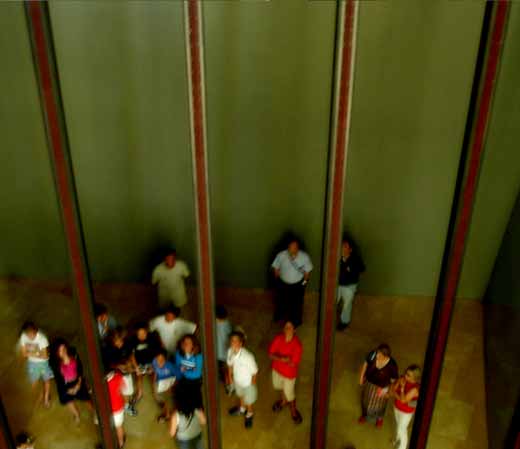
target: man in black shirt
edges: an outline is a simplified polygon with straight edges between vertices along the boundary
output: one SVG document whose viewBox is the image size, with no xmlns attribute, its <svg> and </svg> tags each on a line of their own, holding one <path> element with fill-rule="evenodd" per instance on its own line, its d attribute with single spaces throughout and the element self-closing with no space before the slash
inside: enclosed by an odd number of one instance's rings
<svg viewBox="0 0 520 449">
<path fill-rule="evenodd" d="M 342 302 L 342 308 L 338 330 L 343 330 L 347 328 L 351 320 L 352 308 L 353 302 L 359 281 L 360 274 L 365 271 L 365 266 L 359 253 L 355 248 L 351 240 L 346 236 L 342 243 L 342 253 L 340 261 L 339 272 L 338 302 Z"/>
</svg>

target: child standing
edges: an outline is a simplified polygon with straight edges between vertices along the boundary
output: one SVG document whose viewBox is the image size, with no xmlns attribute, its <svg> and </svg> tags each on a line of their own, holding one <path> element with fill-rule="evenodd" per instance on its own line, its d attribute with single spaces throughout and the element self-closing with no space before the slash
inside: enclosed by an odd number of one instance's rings
<svg viewBox="0 0 520 449">
<path fill-rule="evenodd" d="M 98 326 L 98 331 L 102 342 L 107 336 L 110 331 L 116 329 L 117 325 L 117 321 L 108 313 L 108 309 L 105 305 L 97 302 L 94 306 L 94 312 Z"/>
<path fill-rule="evenodd" d="M 125 440 L 125 433 L 123 428 L 125 411 L 125 399 L 123 393 L 127 386 L 124 378 L 121 372 L 117 370 L 110 370 L 105 379 L 107 383 L 112 413 L 113 422 L 116 432 L 119 448 L 123 447 Z"/>
<path fill-rule="evenodd" d="M 171 392 L 176 379 L 175 374 L 176 370 L 174 364 L 167 360 L 167 356 L 166 351 L 162 350 L 156 355 L 152 363 L 154 383 L 154 396 L 161 409 L 161 413 L 157 419 L 158 423 L 165 422 L 170 419 L 171 411 Z"/>
<path fill-rule="evenodd" d="M 178 341 L 185 335 L 195 333 L 197 326 L 195 323 L 180 318 L 180 308 L 173 306 L 168 306 L 163 315 L 158 316 L 150 321 L 150 330 L 155 331 L 159 334 L 163 347 L 165 348 L 169 356 L 173 357 L 176 353 Z"/>
<path fill-rule="evenodd" d="M 230 346 L 227 357 L 228 373 L 227 385 L 234 384 L 235 392 L 239 399 L 239 405 L 234 407 L 229 410 L 230 416 L 245 416 L 245 428 L 248 429 L 252 427 L 253 423 L 253 405 L 257 399 L 257 390 L 256 381 L 258 370 L 257 364 L 253 354 L 244 347 L 245 341 L 244 333 L 233 331 L 230 336 Z"/>
<path fill-rule="evenodd" d="M 133 375 L 137 370 L 137 364 L 133 353 L 133 349 L 130 344 L 126 339 L 126 331 L 119 327 L 114 330 L 110 331 L 106 339 L 106 344 L 103 350 L 104 361 L 106 369 L 117 369 L 123 374 L 126 383 L 126 387 L 123 393 L 128 399 L 125 409 L 126 413 L 131 416 L 137 416 L 137 411 L 135 408 L 135 403 L 133 379 Z"/>
<path fill-rule="evenodd" d="M 140 400 L 143 394 L 143 381 L 145 376 L 148 376 L 153 374 L 152 362 L 161 348 L 159 337 L 154 333 L 148 332 L 148 327 L 146 323 L 138 323 L 135 328 L 136 334 L 131 340 L 130 345 L 132 349 L 137 366 L 136 378 L 137 380 L 137 389 L 136 402 Z"/>
<path fill-rule="evenodd" d="M 217 357 L 220 379 L 224 383 L 226 382 L 227 372 L 227 353 L 229 346 L 229 338 L 232 331 L 232 326 L 228 316 L 227 310 L 222 305 L 217 305 L 216 310 L 216 324 L 217 346 Z M 230 385 L 226 385 L 226 394 L 232 394 L 232 389 Z"/>
<path fill-rule="evenodd" d="M 179 382 L 176 389 L 183 389 L 193 396 L 193 400 L 197 407 L 202 407 L 202 395 L 201 391 L 202 383 L 202 379 L 203 357 L 201 353 L 200 344 L 195 335 L 186 335 L 179 341 L 179 348 L 176 354 L 176 375 Z"/>
<path fill-rule="evenodd" d="M 206 418 L 204 412 L 196 402 L 190 392 L 177 388 L 175 392 L 175 397 L 176 409 L 171 418 L 170 425 L 170 435 L 175 438 L 179 449 L 204 449 L 204 444 L 202 437 L 202 428 L 206 423 Z"/>
<path fill-rule="evenodd" d="M 33 322 L 25 322 L 22 327 L 19 343 L 19 347 L 22 355 L 27 361 L 27 371 L 30 383 L 35 390 L 40 380 L 43 382 L 43 393 L 40 397 L 40 400 L 43 399 L 43 404 L 45 408 L 50 408 L 50 381 L 54 376 L 49 364 L 49 343 L 47 337 L 38 328 Z"/>
</svg>

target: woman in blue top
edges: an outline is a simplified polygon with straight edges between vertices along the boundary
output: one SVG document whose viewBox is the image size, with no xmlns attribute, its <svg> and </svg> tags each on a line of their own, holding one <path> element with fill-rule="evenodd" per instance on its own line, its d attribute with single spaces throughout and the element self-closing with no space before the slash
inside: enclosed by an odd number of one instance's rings
<svg viewBox="0 0 520 449">
<path fill-rule="evenodd" d="M 176 366 L 176 373 L 179 384 L 177 388 L 182 388 L 194 395 L 197 406 L 202 406 L 202 396 L 201 392 L 203 359 L 200 347 L 200 343 L 194 334 L 187 334 L 179 342 L 175 358 Z"/>
</svg>

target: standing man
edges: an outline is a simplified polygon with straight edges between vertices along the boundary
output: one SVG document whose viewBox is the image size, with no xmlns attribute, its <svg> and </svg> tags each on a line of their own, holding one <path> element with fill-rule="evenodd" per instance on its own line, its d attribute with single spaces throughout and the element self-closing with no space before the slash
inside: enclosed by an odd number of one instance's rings
<svg viewBox="0 0 520 449">
<path fill-rule="evenodd" d="M 302 324 L 303 307 L 305 287 L 308 282 L 313 266 L 310 258 L 308 254 L 300 250 L 300 246 L 298 240 L 294 237 L 289 240 L 287 249 L 278 253 L 272 264 L 274 275 L 278 282 L 276 296 L 274 319 L 276 321 L 290 320 L 296 327 Z"/>
<path fill-rule="evenodd" d="M 268 351 L 269 356 L 272 362 L 271 366 L 272 370 L 272 381 L 274 389 L 281 392 L 281 399 L 275 402 L 272 408 L 274 412 L 279 412 L 287 405 L 289 405 L 292 419 L 296 424 L 302 423 L 302 417 L 296 406 L 295 385 L 299 366 L 302 356 L 302 343 L 296 334 L 293 323 L 287 321 L 284 325 L 283 332 L 278 334 L 273 340 L 270 345 Z"/>
<path fill-rule="evenodd" d="M 342 242 L 341 255 L 339 271 L 338 303 L 342 302 L 342 309 L 339 323 L 338 324 L 338 330 L 343 331 L 349 326 L 351 319 L 353 301 L 357 290 L 360 276 L 365 270 L 365 265 L 358 251 L 354 249 L 355 247 L 351 239 L 345 236 Z"/>
<path fill-rule="evenodd" d="M 155 268 L 152 275 L 152 284 L 158 284 L 158 293 L 159 307 L 164 308 L 171 304 L 177 307 L 183 307 L 187 302 L 187 297 L 185 285 L 185 280 L 190 274 L 187 264 L 182 261 L 177 259 L 175 250 L 171 250 L 164 259 L 164 261 Z"/>
</svg>

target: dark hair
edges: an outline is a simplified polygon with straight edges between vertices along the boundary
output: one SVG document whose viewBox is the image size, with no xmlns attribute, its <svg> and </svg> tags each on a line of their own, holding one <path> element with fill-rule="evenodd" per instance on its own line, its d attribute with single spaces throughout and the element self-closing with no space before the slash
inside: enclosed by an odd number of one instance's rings
<svg viewBox="0 0 520 449">
<path fill-rule="evenodd" d="M 166 360 L 167 358 L 167 351 L 163 348 L 161 348 L 155 353 L 154 358 L 155 358 L 161 355 L 165 357 Z"/>
<path fill-rule="evenodd" d="M 15 438 L 15 444 L 18 446 L 25 444 L 30 444 L 33 440 L 29 434 L 25 432 L 21 432 L 17 434 Z"/>
<path fill-rule="evenodd" d="M 94 306 L 94 314 L 96 318 L 96 319 L 103 315 L 108 313 L 108 309 L 107 308 L 104 304 L 100 303 L 95 303 Z"/>
<path fill-rule="evenodd" d="M 149 327 L 147 323 L 143 321 L 139 321 L 141 322 L 137 322 L 134 326 L 134 331 L 136 332 L 142 329 L 149 331 Z"/>
<path fill-rule="evenodd" d="M 356 242 L 348 232 L 344 232 L 342 238 L 342 244 L 344 243 L 348 243 L 353 253 L 358 253 L 359 251 L 358 246 Z"/>
<path fill-rule="evenodd" d="M 283 329 L 286 325 L 286 324 L 290 323 L 296 330 L 296 326 L 297 327 L 292 319 L 284 319 L 282 323 L 282 325 Z"/>
<path fill-rule="evenodd" d="M 182 415 L 189 419 L 192 417 L 196 409 L 200 408 L 200 398 L 196 393 L 195 395 L 191 388 L 176 388 L 174 394 L 175 405 L 178 412 Z"/>
<path fill-rule="evenodd" d="M 197 337 L 193 334 L 187 334 L 182 337 L 179 341 L 177 347 L 178 350 L 182 356 L 186 355 L 182 347 L 184 342 L 186 339 L 190 339 L 192 341 L 193 347 L 193 352 L 194 354 L 198 354 L 201 352 L 201 348 L 200 343 Z"/>
<path fill-rule="evenodd" d="M 217 305 L 216 308 L 216 318 L 221 319 L 225 319 L 228 317 L 228 313 L 225 307 L 221 305 Z"/>
<path fill-rule="evenodd" d="M 244 333 L 234 330 L 236 331 L 231 332 L 231 333 L 229 337 L 230 341 L 232 339 L 230 338 L 237 337 L 240 341 L 243 346 L 245 343 L 245 337 Z"/>
<path fill-rule="evenodd" d="M 76 352 L 68 343 L 64 338 L 57 338 L 53 343 L 53 356 L 59 363 L 60 359 L 58 352 L 61 345 L 65 346 L 66 351 L 68 356 L 72 358 L 76 356 Z"/>
<path fill-rule="evenodd" d="M 37 326 L 34 322 L 30 321 L 25 321 L 27 322 L 24 322 L 21 328 L 21 332 L 23 333 L 27 331 L 32 330 L 36 332 L 39 330 Z"/>
<path fill-rule="evenodd" d="M 300 249 L 302 245 L 302 244 L 300 239 L 294 234 L 291 234 L 287 236 L 286 244 L 287 248 L 290 244 L 295 243 L 297 244 Z"/>
<path fill-rule="evenodd" d="M 416 382 L 419 382 L 420 380 L 421 374 L 421 370 L 420 366 L 416 364 L 412 364 L 406 368 L 405 373 L 410 372 L 411 372 Z"/>
<path fill-rule="evenodd" d="M 174 248 L 170 248 L 166 250 L 165 250 L 163 259 L 171 255 L 176 255 L 177 253 L 176 249 Z"/>
<path fill-rule="evenodd" d="M 181 313 L 181 309 L 178 307 L 172 304 L 170 305 L 168 305 L 164 310 L 164 314 L 168 314 L 169 313 L 173 314 L 177 317 L 179 317 Z"/>
<path fill-rule="evenodd" d="M 381 353 L 382 354 L 386 357 L 390 357 L 391 355 L 391 350 L 389 345 L 385 343 L 382 343 L 377 347 L 376 351 Z"/>
<path fill-rule="evenodd" d="M 127 333 L 125 329 L 121 326 L 119 326 L 114 329 L 110 330 L 107 335 L 106 340 L 111 344 L 113 344 L 114 340 L 120 338 L 120 339 L 124 339 L 126 337 Z"/>
</svg>

